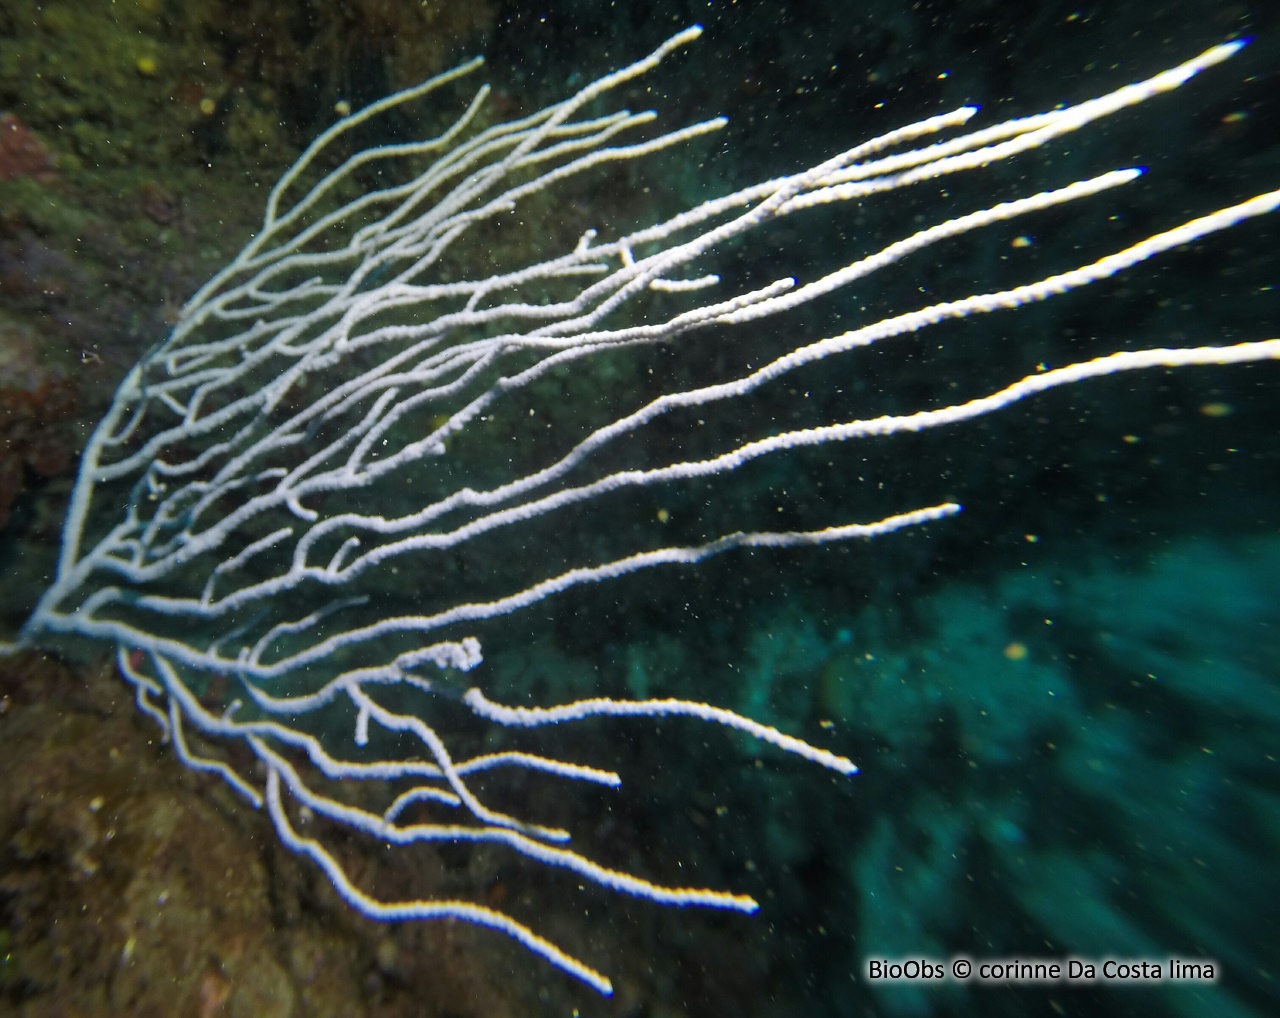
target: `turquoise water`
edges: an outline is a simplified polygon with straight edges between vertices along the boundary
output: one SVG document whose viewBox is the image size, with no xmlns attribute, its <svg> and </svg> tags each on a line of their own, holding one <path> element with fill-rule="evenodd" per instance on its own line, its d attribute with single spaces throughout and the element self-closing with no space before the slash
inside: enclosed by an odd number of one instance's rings
<svg viewBox="0 0 1280 1018">
<path fill-rule="evenodd" d="M 317 957 L 359 956 L 343 986 L 374 1013 L 729 1014 L 1269 1014 L 1276 1008 L 1280 833 L 1280 565 L 1276 364 L 1132 373 L 1055 391 L 957 428 L 772 456 L 710 483 L 615 496 L 380 587 L 369 611 L 411 612 L 493 596 L 576 564 L 741 530 L 818 528 L 953 501 L 960 515 L 885 538 L 806 550 L 744 551 L 570 591 L 519 614 L 471 627 L 486 649 L 481 670 L 447 678 L 428 710 L 456 754 L 520 747 L 619 772 L 621 790 L 584 790 L 532 776 L 482 786 L 499 807 L 570 829 L 576 851 L 656 881 L 750 893 L 761 905 L 754 916 L 671 909 L 619 897 L 498 851 L 427 850 L 385 879 L 414 875 L 424 896 L 458 895 L 499 906 L 613 978 L 617 996 L 606 1001 L 494 934 L 463 932 L 460 950 L 344 917 L 337 899 L 283 877 L 273 923 L 280 999 L 307 1000 L 305 966 L 286 947 L 308 915 L 334 938 Z M 1008 166 L 849 208 L 821 209 L 707 265 L 734 282 L 813 277 L 946 217 L 1127 165 L 1149 171 L 1119 192 L 941 246 L 779 322 L 613 360 L 531 394 L 531 410 L 568 429 L 607 420 L 611 403 L 733 376 L 804 342 L 942 300 L 1043 278 L 1278 184 L 1280 22 L 1263 6 L 1188 3 L 1129 10 L 925 5 L 595 5 L 563 3 L 537 13 L 498 5 L 460 26 L 434 25 L 423 64 L 486 51 L 497 100 L 518 114 L 558 98 L 696 20 L 707 30 L 694 48 L 621 97 L 636 109 L 657 105 L 670 126 L 725 112 L 728 129 L 658 163 L 654 185 L 625 170 L 540 209 L 533 236 L 647 221 L 725 190 L 814 163 L 841 146 L 969 102 L 985 124 L 1103 93 L 1235 37 L 1254 40 L 1237 56 L 1173 93 Z M 245 27 L 222 51 L 231 112 L 159 142 L 138 137 L 134 159 L 111 165 L 96 134 L 23 97 L 23 79 L 10 73 L 0 96 L 58 157 L 58 181 L 25 172 L 5 192 L 3 321 L 14 364 L 77 380 L 77 416 L 23 418 L 3 553 L 6 624 L 19 625 L 50 569 L 73 465 L 42 460 L 30 433 L 61 426 L 60 447 L 75 449 L 130 364 L 164 333 L 163 296 L 179 303 L 242 239 L 228 223 L 220 250 L 186 254 L 236 194 L 251 225 L 263 193 L 245 182 L 322 125 L 332 103 L 405 85 L 405 45 L 376 34 L 291 76 L 247 44 Z M 831 359 L 705 420 L 692 413 L 604 458 L 597 473 L 694 457 L 782 430 L 963 402 L 1038 370 L 1126 349 L 1240 342 L 1277 336 L 1274 216 L 1241 225 L 1075 294 Z M 855 760 L 861 773 L 843 778 L 731 733 L 689 720 L 602 719 L 521 736 L 477 728 L 454 695 L 473 683 L 503 702 L 545 706 L 591 696 L 692 698 L 731 709 Z M 20 801 L 6 816 L 4 1011 L 45 1015 L 78 989 L 33 961 L 31 887 L 60 864 L 21 848 L 31 822 Z M 1095 965 L 1102 977 L 994 980 L 955 974 L 963 960 Z M 120 224 L 115 241 L 138 261 L 125 269 L 108 241 L 78 243 L 54 210 Z M 458 484 L 511 469 L 503 452 L 462 446 Z M 163 18 L 123 60 L 129 80 L 149 80 L 147 45 L 179 34 Z M 259 114 L 283 124 L 256 165 L 242 142 Z M 879 980 L 874 963 L 940 966 L 943 979 Z M 447 1003 L 425 994 L 443 958 L 461 974 Z M 35 39 L 13 16 L 0 26 L 12 54 Z M 342 842 L 348 858 L 376 873 L 382 850 Z M 1213 972 L 1213 980 L 1169 978 L 1174 958 Z M 123 933 L 96 948 L 112 967 L 128 942 Z M 10 418 L 26 412 L 25 387 L 4 390 Z M 229 1001 L 249 983 L 223 963 Z M 25 678 L 5 679 L 15 706 Z M 183 934 L 204 945 L 199 919 Z M 309 866 L 280 852 L 274 866 Z M 147 766 L 179 767 L 168 752 Z"/>
</svg>

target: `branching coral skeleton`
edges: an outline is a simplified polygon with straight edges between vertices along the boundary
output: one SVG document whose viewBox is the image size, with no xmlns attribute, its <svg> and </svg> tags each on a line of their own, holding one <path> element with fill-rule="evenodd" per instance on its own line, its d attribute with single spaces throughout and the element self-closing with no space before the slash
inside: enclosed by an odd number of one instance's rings
<svg viewBox="0 0 1280 1018">
<path fill-rule="evenodd" d="M 284 844 L 320 866 L 342 898 L 368 917 L 395 921 L 451 918 L 496 929 L 606 995 L 609 979 L 504 913 L 465 901 L 377 901 L 360 889 L 322 842 L 300 833 L 289 813 L 319 816 L 386 844 L 488 842 L 609 889 L 664 904 L 754 912 L 754 899 L 718 890 L 667 887 L 601 866 L 566 846 L 569 835 L 488 808 L 472 788 L 474 775 L 517 768 L 559 779 L 618 786 L 618 774 L 519 751 L 452 759 L 447 732 L 400 705 L 441 695 L 440 670 L 472 671 L 482 660 L 477 639 L 444 634 L 526 608 L 566 590 L 746 548 L 792 548 L 879 537 L 956 514 L 950 502 L 808 531 L 733 532 L 693 545 L 649 548 L 544 574 L 517 590 L 420 614 L 378 614 L 377 592 L 399 566 L 429 580 L 438 561 L 470 543 L 619 493 L 710 479 L 789 450 L 959 424 L 1052 388 L 1126 371 L 1280 359 L 1280 340 L 1123 352 L 1010 380 L 1003 389 L 957 405 L 758 436 L 714 455 L 616 471 L 604 466 L 606 451 L 669 413 L 737 401 L 796 370 L 953 319 L 1015 309 L 1110 277 L 1170 249 L 1275 210 L 1280 190 L 1220 209 L 1102 258 L 1031 283 L 935 304 L 803 344 L 737 378 L 656 397 L 565 443 L 555 456 L 490 487 L 438 488 L 419 504 L 406 504 L 408 484 L 449 466 L 454 444 L 538 380 L 625 348 L 695 343 L 700 330 L 748 325 L 847 287 L 945 240 L 1131 184 L 1142 171 L 1127 168 L 948 219 L 808 283 L 790 277 L 741 293 L 698 268 L 707 255 L 786 217 L 991 167 L 1168 92 L 1235 53 L 1241 44 L 1225 43 L 1157 76 L 1076 105 L 968 131 L 974 107 L 930 118 L 836 154 L 814 167 L 762 182 L 609 241 L 590 230 L 568 251 L 484 278 L 452 278 L 439 269 L 455 247 L 482 230 L 501 230 L 522 203 L 600 166 L 630 162 L 705 136 L 725 124 L 718 118 L 642 140 L 624 140 L 657 114 L 586 113 L 597 100 L 649 71 L 701 33 L 696 26 L 562 102 L 510 123 L 482 127 L 485 86 L 454 125 L 432 140 L 367 148 L 324 173 L 336 141 L 390 109 L 433 93 L 479 67 L 478 59 L 353 114 L 322 133 L 270 192 L 260 233 L 188 302 L 172 334 L 130 371 L 85 449 L 65 527 L 58 574 L 20 638 L 29 647 L 69 634 L 115 644 L 120 669 L 186 765 L 216 774 L 255 806 L 265 805 Z M 587 699 L 551 708 L 503 707 L 472 687 L 461 700 L 480 720 L 527 728 L 602 718 L 681 716 L 731 728 L 843 775 L 857 770 L 848 759 L 728 711 L 695 701 Z M 364 782 L 382 789 L 382 811 L 358 808 L 316 789 L 324 781 Z M 666 316 L 627 319 L 627 307 L 647 293 Z M 400 739 L 416 744 L 416 756 L 377 754 Z M 408 816 L 447 810 L 456 822 L 411 822 Z M 217 755 L 218 743 L 236 743 L 249 753 Z M 207 696 L 211 682 L 232 685 L 227 697 Z"/>
</svg>

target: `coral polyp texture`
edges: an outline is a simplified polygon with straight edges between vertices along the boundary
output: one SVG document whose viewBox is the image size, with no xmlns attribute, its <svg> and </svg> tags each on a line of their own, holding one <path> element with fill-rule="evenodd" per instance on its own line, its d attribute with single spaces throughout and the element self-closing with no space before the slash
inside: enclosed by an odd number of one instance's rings
<svg viewBox="0 0 1280 1018">
<path fill-rule="evenodd" d="M 1142 169 L 1122 167 L 1039 192 L 953 210 L 875 250 L 804 277 L 773 269 L 778 232 L 825 222 L 917 187 L 953 181 L 967 195 L 1010 161 L 1067 146 L 1072 135 L 1139 104 L 1157 102 L 1234 54 L 1240 43 L 1218 45 L 1174 68 L 1084 102 L 981 127 L 971 106 L 899 128 L 806 167 L 613 234 L 592 228 L 564 244 L 556 212 L 592 174 L 633 189 L 646 159 L 664 165 L 724 126 L 718 118 L 646 135 L 657 113 L 606 110 L 611 96 L 699 37 L 696 26 L 559 103 L 507 123 L 489 120 L 486 87 L 439 136 L 335 155 L 354 132 L 477 71 L 478 59 L 349 115 L 319 136 L 270 192 L 260 232 L 186 304 L 172 332 L 128 373 L 82 454 L 55 578 L 19 638 L 29 648 L 76 636 L 114 645 L 120 670 L 186 765 L 218 775 L 248 802 L 266 808 L 284 845 L 314 861 L 345 900 L 365 915 L 388 922 L 449 918 L 496 929 L 605 994 L 609 978 L 493 904 L 458 900 L 378 899 L 323 837 L 340 827 L 401 852 L 429 843 L 489 844 L 619 893 L 663 904 L 753 912 L 757 901 L 731 890 L 672 886 L 596 863 L 561 829 L 491 803 L 502 778 L 619 786 L 616 772 L 521 749 L 477 749 L 477 724 L 519 729 L 587 722 L 633 725 L 671 716 L 722 727 L 846 777 L 857 769 L 816 732 L 786 732 L 693 695 L 683 698 L 580 696 L 558 704 L 503 703 L 485 689 L 479 629 L 491 642 L 511 615 L 579 587 L 626 584 L 655 567 L 691 570 L 715 556 L 878 539 L 956 515 L 953 501 L 834 503 L 814 526 L 772 527 L 708 503 L 750 466 L 827 447 L 832 455 L 891 436 L 948 428 L 963 443 L 966 423 L 1055 388 L 1114 375 L 1280 359 L 1280 340 L 1259 336 L 1230 344 L 1120 349 L 1071 364 L 1029 364 L 973 398 L 863 417 L 840 415 L 797 423 L 749 409 L 803 401 L 806 371 L 857 373 L 867 348 L 920 336 L 946 322 L 1019 312 L 1276 209 L 1280 190 L 1201 213 L 1099 257 L 981 293 L 959 293 L 827 335 L 797 336 L 784 351 L 711 379 L 681 366 L 703 346 L 796 320 L 795 312 L 885 280 L 925 251 L 944 261 L 956 240 L 1139 185 Z M 706 508 L 675 531 L 665 501 Z M 644 521 L 631 506 L 658 506 Z"/>
</svg>

